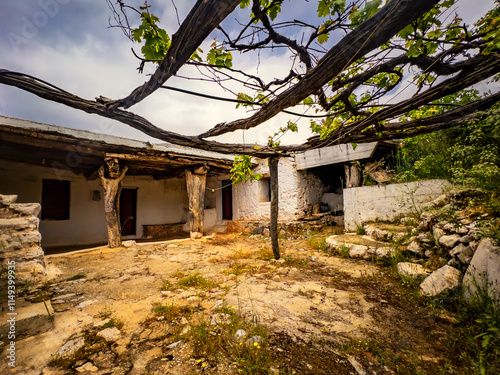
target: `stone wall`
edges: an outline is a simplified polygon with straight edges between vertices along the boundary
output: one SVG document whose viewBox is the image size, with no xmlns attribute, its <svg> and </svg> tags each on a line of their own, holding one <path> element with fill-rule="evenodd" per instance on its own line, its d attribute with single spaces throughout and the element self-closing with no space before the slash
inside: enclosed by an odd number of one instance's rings
<svg viewBox="0 0 500 375">
<path fill-rule="evenodd" d="M 17 195 L 0 195 L 0 263 L 2 268 L 15 264 L 17 281 L 25 281 L 45 275 L 45 267 L 44 252 L 40 245 L 41 243 L 41 236 L 39 230 L 39 221 L 38 217 L 41 207 L 39 203 L 15 203 Z"/>
<path fill-rule="evenodd" d="M 324 186 L 320 179 L 313 174 L 306 171 L 296 171 L 293 158 L 280 158 L 278 166 L 279 206 L 278 220 L 283 221 L 292 221 L 303 215 L 309 205 L 320 203 L 324 190 Z M 241 183 L 234 190 L 233 200 L 235 200 L 234 209 L 234 220 L 259 221 L 265 221 L 270 219 L 270 203 L 268 190 L 269 190 L 266 180 L 269 176 L 269 168 L 266 160 L 262 160 L 258 166 L 252 171 L 255 173 L 260 173 L 264 175 L 264 179 L 259 181 Z"/>
<path fill-rule="evenodd" d="M 358 187 L 343 190 L 344 210 L 344 221 L 346 231 L 352 231 L 356 229 L 356 225 L 375 220 L 390 220 L 400 215 L 406 215 L 419 210 L 422 203 L 428 202 L 443 194 L 443 191 L 451 188 L 451 184 L 444 180 L 429 180 L 415 182 L 396 184 Z"/>
</svg>

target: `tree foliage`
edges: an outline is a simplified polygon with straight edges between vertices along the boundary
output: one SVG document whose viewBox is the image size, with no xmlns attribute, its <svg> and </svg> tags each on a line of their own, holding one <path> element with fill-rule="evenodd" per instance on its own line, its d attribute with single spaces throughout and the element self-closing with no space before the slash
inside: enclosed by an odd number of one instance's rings
<svg viewBox="0 0 500 375">
<path fill-rule="evenodd" d="M 117 0 L 117 7 L 111 6 L 118 24 L 132 41 L 141 44 L 139 70 L 149 63 L 158 65 L 148 82 L 132 91 L 127 97 L 104 102 L 82 99 L 35 78 L 0 69 L 0 83 L 12 85 L 46 98 L 89 112 L 121 121 L 152 136 L 172 143 L 217 151 L 266 157 L 314 148 L 341 142 L 365 142 L 387 139 L 401 139 L 459 125 L 466 121 L 484 117 L 484 111 L 499 101 L 499 90 L 467 98 L 458 105 L 446 106 L 439 102 L 449 95 L 459 94 L 477 83 L 495 79 L 500 71 L 500 16 L 498 4 L 475 25 L 467 25 L 453 11 L 455 0 L 411 0 L 373 1 L 316 0 L 313 6 L 300 0 L 214 0 L 198 1 L 175 33 L 169 36 L 158 17 L 161 12 L 146 3 L 137 9 L 127 4 L 125 0 Z M 186 78 L 212 81 L 233 93 L 238 105 L 252 111 L 250 117 L 218 124 L 207 124 L 207 130 L 197 136 L 186 136 L 165 130 L 126 110 L 157 90 L 186 65 L 196 66 L 198 74 Z M 289 122 L 276 134 L 270 135 L 268 144 L 260 146 L 226 144 L 207 139 L 226 133 L 259 126 L 283 111 L 290 116 Z M 311 128 L 317 135 L 301 145 L 281 146 L 279 139 L 283 133 L 295 130 L 298 118 L 311 117 Z M 280 56 L 280 61 L 289 61 L 289 66 L 276 73 L 272 79 L 257 74 L 262 59 L 272 55 Z M 242 69 L 240 55 L 255 63 L 254 69 Z M 203 41 L 212 39 L 211 43 L 205 53 L 201 48 Z M 312 10 L 312 14 L 294 12 L 295 8 Z"/>
</svg>

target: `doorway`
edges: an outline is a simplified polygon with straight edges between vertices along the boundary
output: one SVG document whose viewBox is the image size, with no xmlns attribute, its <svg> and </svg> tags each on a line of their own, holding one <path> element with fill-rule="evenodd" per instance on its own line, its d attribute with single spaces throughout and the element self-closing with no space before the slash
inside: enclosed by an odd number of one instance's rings
<svg viewBox="0 0 500 375">
<path fill-rule="evenodd" d="M 232 202 L 232 184 L 231 180 L 223 180 L 222 183 L 222 209 L 223 213 L 222 218 L 224 220 L 232 220 L 233 215 Z"/>
<path fill-rule="evenodd" d="M 122 236 L 136 235 L 136 223 L 137 201 L 137 189 L 128 189 L 122 188 L 120 196 L 120 216 L 121 230 Z"/>
</svg>

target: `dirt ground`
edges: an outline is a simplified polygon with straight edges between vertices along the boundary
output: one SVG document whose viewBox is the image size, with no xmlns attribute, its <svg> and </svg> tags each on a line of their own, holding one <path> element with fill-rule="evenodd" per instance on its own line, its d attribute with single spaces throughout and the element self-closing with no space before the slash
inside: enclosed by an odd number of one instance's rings
<svg viewBox="0 0 500 375">
<path fill-rule="evenodd" d="M 54 328 L 45 333 L 17 341 L 17 368 L 7 368 L 5 360 L 0 362 L 0 373 L 23 374 L 192 374 L 197 373 L 228 374 L 251 373 L 290 374 L 417 374 L 460 373 L 458 359 L 451 358 L 446 345 L 448 333 L 454 324 L 453 319 L 421 304 L 420 300 L 401 286 L 390 267 L 363 260 L 346 260 L 321 248 L 321 234 L 294 239 L 280 240 L 282 258 L 278 261 L 271 259 L 270 238 L 259 235 L 223 234 L 196 240 L 179 240 L 137 245 L 115 249 L 102 248 L 48 256 L 47 261 L 51 281 L 25 289 L 26 297 L 50 299 L 55 311 Z M 193 335 L 187 333 L 203 319 L 212 324 L 220 311 L 230 311 L 245 320 L 266 329 L 265 349 L 268 354 L 266 365 L 256 369 L 247 368 L 224 351 L 212 357 L 199 351 Z M 55 355 L 64 344 L 76 337 L 98 331 L 106 321 L 112 318 L 119 330 L 117 336 L 102 344 L 102 348 L 72 362 L 56 362 Z M 209 284 L 181 285 L 181 281 L 192 275 Z M 177 306 L 175 317 L 160 313 L 158 306 Z"/>
</svg>

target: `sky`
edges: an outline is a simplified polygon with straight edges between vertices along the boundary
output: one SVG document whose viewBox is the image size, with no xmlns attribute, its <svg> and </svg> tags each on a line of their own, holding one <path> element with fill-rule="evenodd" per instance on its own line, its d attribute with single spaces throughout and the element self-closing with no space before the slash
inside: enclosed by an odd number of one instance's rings
<svg viewBox="0 0 500 375">
<path fill-rule="evenodd" d="M 130 50 L 140 51 L 140 45 L 134 44 L 124 36 L 120 29 L 108 27 L 111 13 L 105 0 L 0 0 L 0 68 L 24 73 L 40 78 L 76 95 L 92 100 L 100 95 L 114 99 L 124 98 L 135 88 L 143 84 L 156 66 L 150 65 L 142 75 L 136 71 L 139 63 Z M 188 135 L 195 135 L 203 132 L 217 124 L 251 116 L 245 108 L 235 108 L 235 104 L 209 100 L 167 90 L 160 90 L 128 110 L 143 116 L 160 128 Z M 39 98 L 16 88 L 0 85 L 0 114 L 57 125 L 153 142 L 161 142 L 116 121 L 103 118 Z M 255 56 L 233 54 L 234 61 L 245 70 L 257 72 L 268 79 L 285 76 L 289 68 L 289 59 L 283 50 L 272 50 L 261 54 L 256 69 Z M 267 137 L 273 134 L 288 121 L 298 119 L 285 114 L 280 114 L 262 126 L 244 132 L 239 131 L 215 138 L 220 141 L 250 144 L 267 142 Z M 173 6 L 174 1 L 181 23 L 196 0 L 150 0 L 154 13 L 160 17 L 161 24 L 171 36 L 178 28 L 177 14 Z M 459 0 L 456 6 L 457 12 L 467 23 L 472 23 L 493 6 L 493 0 Z M 174 78 L 165 83 L 168 85 L 212 95 L 234 98 L 232 94 L 211 83 Z M 283 143 L 301 143 L 312 135 L 309 130 L 309 120 L 301 119 L 299 123 L 299 133 L 288 134 L 282 139 Z M 317 0 L 293 0 L 294 6 L 289 8 L 298 14 L 316 10 Z M 242 17 L 243 11 L 238 9 L 225 20 L 225 25 L 230 31 L 237 17 Z M 213 40 L 212 35 L 201 46 L 206 53 Z M 182 68 L 179 74 L 188 76 L 191 72 L 189 68 Z M 128 0 L 129 4 L 138 6 L 144 1 Z"/>
</svg>

